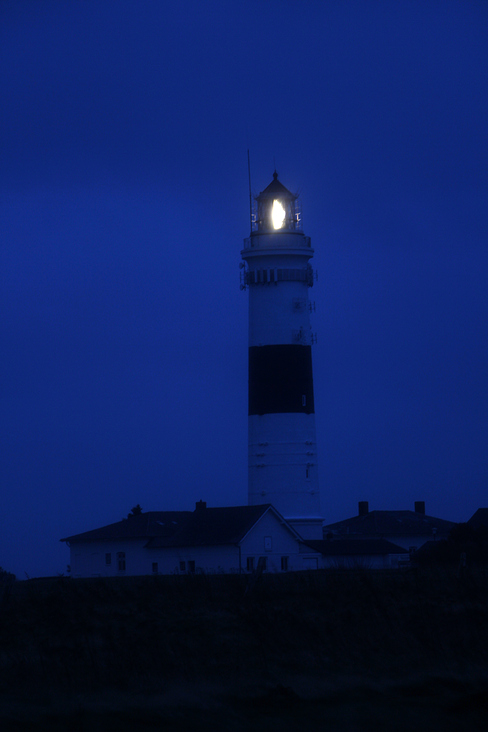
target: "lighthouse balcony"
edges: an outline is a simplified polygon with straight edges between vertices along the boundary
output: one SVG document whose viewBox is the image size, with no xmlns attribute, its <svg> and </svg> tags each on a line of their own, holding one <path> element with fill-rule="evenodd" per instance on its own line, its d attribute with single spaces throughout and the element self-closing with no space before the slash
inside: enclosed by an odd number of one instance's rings
<svg viewBox="0 0 488 732">
<path fill-rule="evenodd" d="M 305 282 L 309 287 L 313 287 L 314 277 L 314 273 L 310 264 L 303 268 L 262 268 L 244 271 L 244 285 L 247 286 L 259 285 L 282 282 Z"/>
</svg>

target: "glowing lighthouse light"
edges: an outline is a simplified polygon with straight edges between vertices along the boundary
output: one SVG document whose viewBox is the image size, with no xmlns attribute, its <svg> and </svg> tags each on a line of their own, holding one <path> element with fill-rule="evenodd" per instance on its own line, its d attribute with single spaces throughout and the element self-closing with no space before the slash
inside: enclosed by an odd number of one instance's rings
<svg viewBox="0 0 488 732">
<path fill-rule="evenodd" d="M 274 229 L 281 229 L 284 223 L 286 212 L 282 205 L 276 198 L 273 202 L 272 213 L 272 220 Z"/>
</svg>

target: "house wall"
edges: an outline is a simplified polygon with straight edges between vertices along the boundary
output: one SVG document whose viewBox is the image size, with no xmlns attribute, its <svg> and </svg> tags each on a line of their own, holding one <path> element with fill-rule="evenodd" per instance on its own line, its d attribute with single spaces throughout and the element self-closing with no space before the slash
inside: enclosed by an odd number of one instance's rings
<svg viewBox="0 0 488 732">
<path fill-rule="evenodd" d="M 148 539 L 134 539 L 130 540 L 105 541 L 72 543 L 70 549 L 71 577 L 105 577 L 144 574 L 151 574 L 151 569 L 147 551 L 144 547 Z M 117 557 L 118 553 L 125 553 L 125 569 L 119 569 L 119 563 Z M 110 554 L 110 564 L 106 564 L 106 554 Z"/>
<path fill-rule="evenodd" d="M 231 573 L 239 571 L 239 547 L 232 545 L 221 545 L 223 546 L 183 547 L 145 550 L 148 555 L 148 566 L 152 567 L 152 563 L 157 562 L 159 574 L 183 574 L 193 570 L 197 572 L 214 573 Z"/>
<path fill-rule="evenodd" d="M 195 571 L 218 572 L 237 572 L 239 567 L 239 549 L 235 546 L 201 547 L 182 547 L 167 549 L 145 549 L 148 539 L 141 540 L 109 541 L 72 544 L 71 549 L 71 577 L 105 577 L 162 574 L 172 574 L 187 573 L 191 568 L 190 562 L 194 562 Z M 125 569 L 119 569 L 118 553 L 125 553 Z M 110 554 L 111 564 L 106 564 L 106 554 Z"/>
<path fill-rule="evenodd" d="M 403 565 L 408 564 L 410 554 L 398 555 L 389 554 L 391 555 L 379 555 L 335 556 L 331 557 L 325 556 L 323 558 L 322 567 L 329 569 L 395 569 Z"/>
</svg>

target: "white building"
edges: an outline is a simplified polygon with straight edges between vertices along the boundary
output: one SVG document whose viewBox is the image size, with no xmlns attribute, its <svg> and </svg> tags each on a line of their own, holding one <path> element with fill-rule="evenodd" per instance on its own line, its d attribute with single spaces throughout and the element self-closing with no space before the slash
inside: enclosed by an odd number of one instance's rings
<svg viewBox="0 0 488 732">
<path fill-rule="evenodd" d="M 255 198 L 251 233 L 241 252 L 243 273 L 241 288 L 249 290 L 249 428 L 248 499 L 250 505 L 271 503 L 304 538 L 319 539 L 323 536 L 319 492 L 311 347 L 314 340 L 310 324 L 311 303 L 307 294 L 313 283 L 313 272 L 309 261 L 313 255 L 310 239 L 303 234 L 298 198 L 279 182 L 275 171 L 271 184 Z"/>
<path fill-rule="evenodd" d="M 282 572 L 318 568 L 321 564 L 321 554 L 303 542 L 297 533 L 271 505 L 207 508 L 205 502 L 199 501 L 194 512 L 157 511 L 138 514 L 113 524 L 62 539 L 70 546 L 71 577 L 102 577 L 157 574 L 172 574 L 202 572 L 209 573 L 250 573 L 257 569 L 267 572 Z"/>
</svg>

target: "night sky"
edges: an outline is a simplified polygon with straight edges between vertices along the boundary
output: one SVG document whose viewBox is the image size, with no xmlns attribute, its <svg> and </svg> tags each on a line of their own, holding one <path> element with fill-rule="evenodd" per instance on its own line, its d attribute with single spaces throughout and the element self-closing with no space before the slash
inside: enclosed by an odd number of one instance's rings
<svg viewBox="0 0 488 732">
<path fill-rule="evenodd" d="M 313 363 L 322 513 L 329 523 L 357 514 L 357 500 L 368 500 L 370 509 L 413 509 L 414 500 L 425 500 L 428 515 L 465 522 L 479 506 L 487 506 L 488 464 L 488 2 L 217 1 L 107 0 L 3 0 L 0 5 L 0 160 L 1 504 L 0 565 L 21 578 L 65 572 L 70 553 L 59 538 L 122 519 L 137 502 L 146 510 L 191 509 L 199 498 L 213 506 L 247 504 L 247 293 L 239 290 L 240 249 L 249 232 L 247 148 L 250 152 L 253 193 L 269 185 L 275 166 L 284 185 L 301 196 L 305 234 L 311 237 L 318 280 L 309 294 L 315 302 Z"/>
</svg>

